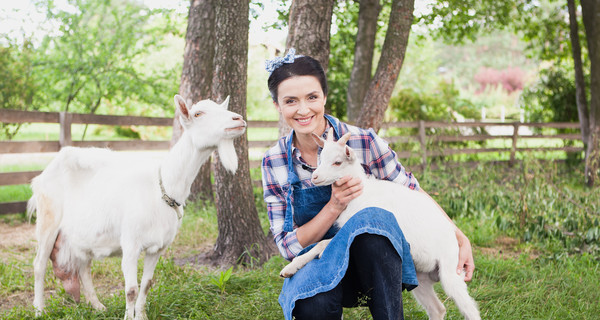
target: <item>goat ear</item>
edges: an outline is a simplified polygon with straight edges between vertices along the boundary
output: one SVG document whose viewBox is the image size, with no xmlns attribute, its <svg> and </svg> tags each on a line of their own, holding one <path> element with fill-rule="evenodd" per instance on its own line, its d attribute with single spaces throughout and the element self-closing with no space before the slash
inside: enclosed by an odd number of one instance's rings
<svg viewBox="0 0 600 320">
<path fill-rule="evenodd" d="M 177 94 L 174 96 L 174 100 L 176 107 L 180 112 L 180 121 L 182 121 L 182 125 L 183 125 L 183 121 L 187 121 L 191 118 L 189 112 L 185 99 L 181 96 Z"/>
<path fill-rule="evenodd" d="M 220 106 L 227 110 L 228 108 L 230 96 L 227 96 L 226 98 Z"/>
<path fill-rule="evenodd" d="M 333 141 L 334 136 L 333 138 L 333 133 L 334 129 L 332 128 L 330 128 L 327 134 L 327 141 L 332 141 L 333 143 L 334 139 Z"/>
<path fill-rule="evenodd" d="M 312 135 L 313 140 L 316 142 L 319 147 L 323 148 L 324 146 L 325 140 L 321 137 L 313 132 Z"/>
<path fill-rule="evenodd" d="M 355 153 L 354 152 L 349 146 L 345 146 L 345 152 L 347 160 L 348 160 L 352 162 L 356 159 Z"/>
<path fill-rule="evenodd" d="M 341 145 L 345 145 L 346 143 L 349 139 L 351 135 L 351 134 L 352 133 L 348 132 L 342 136 L 338 141 L 339 144 Z"/>
</svg>

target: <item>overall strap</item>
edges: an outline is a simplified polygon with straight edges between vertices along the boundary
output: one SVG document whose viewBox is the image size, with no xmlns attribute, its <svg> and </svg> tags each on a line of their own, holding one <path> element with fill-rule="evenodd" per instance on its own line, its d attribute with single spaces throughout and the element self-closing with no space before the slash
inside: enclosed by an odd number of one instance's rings
<svg viewBox="0 0 600 320">
<path fill-rule="evenodd" d="M 337 125 L 335 125 L 336 123 L 335 119 L 331 116 L 326 114 L 324 114 L 325 117 L 329 122 L 334 130 L 334 136 L 336 140 L 339 140 L 341 136 L 341 122 L 339 121 L 337 121 Z"/>
<path fill-rule="evenodd" d="M 300 187 L 300 180 L 296 173 L 293 163 L 292 152 L 293 131 L 292 129 L 287 143 L 287 151 L 288 173 L 288 177 L 287 181 L 289 185 L 289 189 L 286 198 L 286 205 L 285 218 L 283 228 L 284 232 L 293 232 L 293 207 L 291 199 L 292 194 L 295 187 Z"/>
</svg>

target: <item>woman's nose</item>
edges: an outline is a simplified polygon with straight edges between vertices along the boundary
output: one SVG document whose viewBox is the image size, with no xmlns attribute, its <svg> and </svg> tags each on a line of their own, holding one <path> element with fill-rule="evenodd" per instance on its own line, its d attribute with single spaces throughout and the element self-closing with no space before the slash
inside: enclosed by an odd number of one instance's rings
<svg viewBox="0 0 600 320">
<path fill-rule="evenodd" d="M 301 101 L 300 100 L 298 110 L 298 114 L 307 114 L 309 111 L 309 109 L 306 103 L 307 102 Z"/>
</svg>

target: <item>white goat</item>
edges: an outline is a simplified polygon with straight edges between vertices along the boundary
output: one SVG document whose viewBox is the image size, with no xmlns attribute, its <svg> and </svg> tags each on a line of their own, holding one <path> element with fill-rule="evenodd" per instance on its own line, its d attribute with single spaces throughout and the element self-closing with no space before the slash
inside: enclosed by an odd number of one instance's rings
<svg viewBox="0 0 600 320">
<path fill-rule="evenodd" d="M 234 173 L 237 168 L 237 157 L 232 140 L 245 132 L 246 123 L 240 115 L 227 110 L 229 98 L 220 105 L 210 100 L 203 100 L 189 107 L 181 96 L 176 95 L 174 101 L 181 114 L 180 121 L 184 129 L 183 134 L 161 162 L 151 163 L 145 158 L 134 161 L 107 149 L 69 147 L 62 149 L 44 171 L 32 181 L 33 195 L 28 204 L 29 216 L 37 210 L 36 236 L 38 241 L 37 254 L 34 261 L 35 287 L 34 305 L 39 316 L 44 308 L 44 278 L 48 261 L 56 241 L 60 247 L 57 254 L 51 257 L 58 269 L 75 276 L 77 300 L 79 296 L 79 279 L 86 298 L 95 309 L 105 310 L 94 290 L 90 269 L 92 259 L 100 259 L 115 255 L 122 255 L 121 265 L 125 280 L 126 306 L 126 319 L 146 319 L 145 304 L 155 268 L 160 256 L 172 242 L 180 226 L 183 213 L 182 206 L 190 193 L 190 188 L 202 164 L 217 150 L 224 167 Z M 142 252 L 145 252 L 143 273 L 139 289 L 137 279 L 137 263 Z"/>
<path fill-rule="evenodd" d="M 378 207 L 389 211 L 394 214 L 405 237 L 410 244 L 417 275 L 419 286 L 412 291 L 417 300 L 426 310 L 430 319 L 444 319 L 446 309 L 436 296 L 433 286 L 435 281 L 440 281 L 445 292 L 454 300 L 463 316 L 468 320 L 481 319 L 476 303 L 468 293 L 463 274 L 457 274 L 458 256 L 459 249 L 453 226 L 433 200 L 425 194 L 386 180 L 380 180 L 366 175 L 354 152 L 346 143 L 350 137 L 349 132 L 334 143 L 330 130 L 327 141 L 314 134 L 315 140 L 322 148 L 319 165 L 312 175 L 312 182 L 318 186 L 328 185 L 345 176 L 360 177 L 363 184 L 363 193 L 349 203 L 335 222 L 340 228 L 357 212 L 368 207 Z M 280 272 L 281 277 L 290 277 L 314 258 L 322 254 L 330 240 L 323 240 L 305 254 L 297 257 Z"/>
</svg>

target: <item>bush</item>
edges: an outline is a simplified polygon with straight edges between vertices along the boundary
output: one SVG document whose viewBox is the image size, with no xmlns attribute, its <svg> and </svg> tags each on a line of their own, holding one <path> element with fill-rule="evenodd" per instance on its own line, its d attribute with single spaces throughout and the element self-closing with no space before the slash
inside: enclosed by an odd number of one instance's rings
<svg viewBox="0 0 600 320">
<path fill-rule="evenodd" d="M 538 82 L 523 91 L 522 100 L 528 120 L 534 122 L 579 122 L 577 103 L 576 105 L 576 87 L 572 76 L 573 72 L 565 68 L 559 66 L 555 66 L 551 68 L 542 70 Z M 567 161 L 571 163 L 576 163 L 582 160 L 582 152 L 575 152 L 573 153 L 567 153 Z M 557 133 L 570 133 L 579 132 L 579 130 L 569 129 L 557 129 Z M 570 140 L 564 140 L 565 147 L 574 145 L 574 141 Z"/>
<path fill-rule="evenodd" d="M 525 72 L 517 67 L 509 67 L 503 70 L 499 70 L 492 68 L 481 67 L 476 75 L 474 75 L 474 79 L 480 86 L 478 92 L 483 92 L 488 87 L 500 86 L 509 93 L 515 92 L 523 89 L 523 87 L 525 76 Z"/>
<path fill-rule="evenodd" d="M 441 81 L 433 92 L 420 93 L 411 89 L 403 89 L 395 96 L 390 100 L 387 121 L 417 121 L 421 120 L 430 121 L 442 121 L 447 122 L 468 119 L 479 119 L 479 109 L 469 101 L 461 98 L 459 92 L 454 86 L 452 82 Z M 468 142 L 437 142 L 429 141 L 428 150 L 441 149 L 449 146 L 462 147 L 466 146 Z M 463 133 L 458 129 L 427 128 L 427 135 L 462 135 Z M 418 135 L 418 129 L 401 129 L 395 128 L 388 131 L 388 135 Z M 392 145 L 397 150 L 419 150 L 415 144 L 405 143 Z M 476 133 L 481 133 L 483 128 L 473 128 Z M 481 145 L 482 141 L 477 143 Z M 438 157 L 441 159 L 446 157 Z"/>
</svg>

